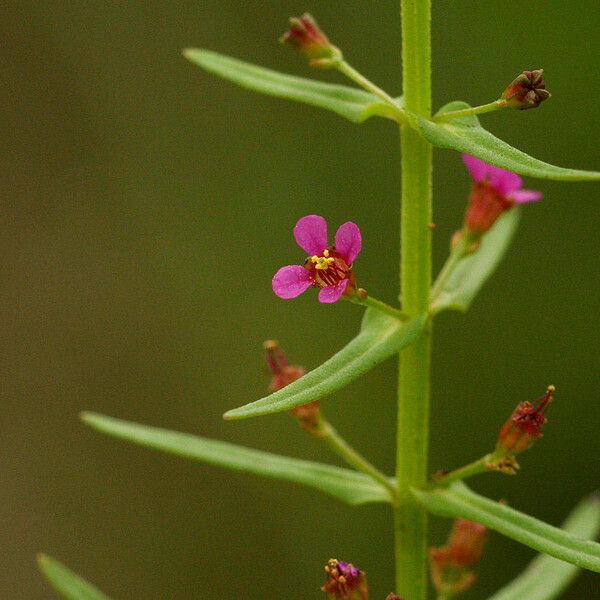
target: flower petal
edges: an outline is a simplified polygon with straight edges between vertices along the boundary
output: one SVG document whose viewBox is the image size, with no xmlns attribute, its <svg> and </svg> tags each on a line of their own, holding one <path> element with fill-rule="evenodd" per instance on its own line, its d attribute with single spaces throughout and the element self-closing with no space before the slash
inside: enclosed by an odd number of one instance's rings
<svg viewBox="0 0 600 600">
<path fill-rule="evenodd" d="M 489 165 L 481 160 L 471 155 L 463 154 L 462 158 L 473 180 L 479 182 L 484 180 L 487 178 L 488 170 Z"/>
<path fill-rule="evenodd" d="M 320 255 L 328 246 L 327 223 L 323 217 L 316 215 L 309 215 L 300 219 L 296 224 L 294 228 L 294 236 L 297 243 L 308 255 Z"/>
<path fill-rule="evenodd" d="M 275 294 L 283 299 L 289 299 L 294 298 L 303 293 L 306 289 L 312 285 L 312 281 L 309 273 L 304 267 L 296 265 L 281 267 L 272 279 L 272 287 Z"/>
<path fill-rule="evenodd" d="M 344 279 L 334 286 L 328 286 L 321 289 L 318 295 L 318 298 L 321 303 L 333 303 L 337 301 L 341 298 L 344 293 L 349 282 L 349 279 Z"/>
<path fill-rule="evenodd" d="M 360 230 L 356 224 L 350 221 L 341 225 L 338 229 L 335 235 L 335 250 L 345 261 L 348 265 L 352 264 L 360 252 L 362 247 L 362 239 Z"/>
<path fill-rule="evenodd" d="M 513 172 L 489 165 L 488 166 L 488 176 L 491 184 L 498 195 L 507 198 L 522 187 L 522 180 L 519 175 Z"/>
<path fill-rule="evenodd" d="M 521 204 L 540 200 L 543 196 L 542 192 L 524 189 L 515 191 L 511 194 L 510 198 L 517 204 Z"/>
</svg>

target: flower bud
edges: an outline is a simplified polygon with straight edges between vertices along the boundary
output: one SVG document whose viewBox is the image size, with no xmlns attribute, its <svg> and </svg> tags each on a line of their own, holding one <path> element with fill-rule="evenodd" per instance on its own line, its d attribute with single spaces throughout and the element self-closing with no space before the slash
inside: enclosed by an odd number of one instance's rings
<svg viewBox="0 0 600 600">
<path fill-rule="evenodd" d="M 275 340 L 266 340 L 263 345 L 266 352 L 266 358 L 273 375 L 269 387 L 269 391 L 274 392 L 280 390 L 301 377 L 306 373 L 302 366 L 294 365 L 289 365 L 285 355 Z M 320 425 L 321 419 L 320 406 L 317 400 L 304 405 L 294 408 L 289 411 L 297 420 L 301 427 L 315 437 L 322 437 Z"/>
<path fill-rule="evenodd" d="M 453 529 L 445 546 L 430 549 L 430 562 L 432 579 L 435 587 L 439 593 L 454 594 L 462 593 L 472 586 L 476 578 L 475 573 L 469 569 L 480 561 L 483 551 L 487 534 L 486 527 L 477 523 L 463 519 L 457 519 L 454 524 Z"/>
<path fill-rule="evenodd" d="M 393 593 L 390 593 L 386 598 L 386 600 L 402 600 L 404 599 L 400 597 Z"/>
<path fill-rule="evenodd" d="M 330 559 L 325 567 L 325 571 L 328 575 L 328 579 L 321 589 L 327 594 L 328 600 L 342 599 L 347 600 L 368 600 L 368 589 L 365 573 L 350 563 L 334 559 Z"/>
<path fill-rule="evenodd" d="M 537 404 L 526 401 L 520 403 L 502 428 L 499 435 L 496 448 L 496 454 L 513 456 L 530 448 L 535 441 L 543 435 L 542 431 L 547 420 L 543 413 L 552 399 L 556 388 L 550 384 L 545 395 L 538 399 Z"/>
<path fill-rule="evenodd" d="M 325 68 L 332 67 L 343 57 L 341 51 L 329 41 L 327 37 L 321 30 L 316 22 L 310 14 L 306 13 L 300 17 L 293 17 L 289 19 L 290 29 L 280 38 L 280 42 L 288 44 L 310 59 L 309 66 Z"/>
<path fill-rule="evenodd" d="M 500 102 L 502 106 L 523 110 L 537 107 L 541 103 L 552 95 L 545 89 L 545 83 L 543 77 L 543 69 L 530 71 L 524 71 L 506 88 L 501 97 Z"/>
</svg>

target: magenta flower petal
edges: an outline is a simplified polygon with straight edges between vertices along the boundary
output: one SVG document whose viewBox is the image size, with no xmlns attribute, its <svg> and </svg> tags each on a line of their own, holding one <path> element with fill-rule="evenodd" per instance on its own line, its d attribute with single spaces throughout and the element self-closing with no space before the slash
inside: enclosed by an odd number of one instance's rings
<svg viewBox="0 0 600 600">
<path fill-rule="evenodd" d="M 316 215 L 309 215 L 300 219 L 296 224 L 294 228 L 294 236 L 297 243 L 308 255 L 320 255 L 328 246 L 328 240 L 327 223 L 323 217 Z"/>
<path fill-rule="evenodd" d="M 522 187 L 522 179 L 518 174 L 496 167 L 489 165 L 488 167 L 489 171 L 488 176 L 491 184 L 498 195 L 506 198 Z"/>
<path fill-rule="evenodd" d="M 341 298 L 344 293 L 349 282 L 348 278 L 341 281 L 336 285 L 324 287 L 319 291 L 318 298 L 321 303 L 333 303 L 337 301 Z"/>
<path fill-rule="evenodd" d="M 275 294 L 283 299 L 289 299 L 294 298 L 303 293 L 306 289 L 313 284 L 308 271 L 304 267 L 296 265 L 281 267 L 272 279 L 272 287 Z"/>
<path fill-rule="evenodd" d="M 540 200 L 543 196 L 542 192 L 524 189 L 522 189 L 514 192 L 510 195 L 510 199 L 514 201 L 516 204 L 520 204 L 527 203 Z"/>
<path fill-rule="evenodd" d="M 471 176 L 475 181 L 479 182 L 485 180 L 487 176 L 488 172 L 489 165 L 481 160 L 471 155 L 463 154 L 462 158 Z"/>
<path fill-rule="evenodd" d="M 362 240 L 360 231 L 358 227 L 355 223 L 349 221 L 341 225 L 338 229 L 335 236 L 335 250 L 344 260 L 348 265 L 352 264 L 360 252 L 362 247 Z"/>
</svg>

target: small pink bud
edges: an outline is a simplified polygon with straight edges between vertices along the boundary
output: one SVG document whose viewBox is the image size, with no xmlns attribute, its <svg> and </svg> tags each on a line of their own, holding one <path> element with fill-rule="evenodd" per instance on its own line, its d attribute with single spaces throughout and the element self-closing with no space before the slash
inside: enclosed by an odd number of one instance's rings
<svg viewBox="0 0 600 600">
<path fill-rule="evenodd" d="M 531 447 L 533 443 L 543 435 L 542 431 L 547 420 L 543 413 L 552 399 L 556 388 L 550 384 L 545 395 L 540 398 L 535 405 L 527 401 L 520 403 L 502 428 L 499 435 L 496 452 L 512 456 L 520 453 Z"/>
<path fill-rule="evenodd" d="M 402 600 L 404 599 L 400 597 L 393 593 L 390 593 L 386 598 L 386 600 Z"/>
<path fill-rule="evenodd" d="M 273 374 L 269 387 L 269 391 L 274 392 L 280 390 L 301 377 L 305 374 L 304 367 L 297 365 L 289 365 L 286 358 L 277 341 L 273 340 L 268 340 L 263 343 L 266 354 L 267 361 Z M 315 437 L 322 437 L 320 425 L 321 419 L 320 406 L 317 400 L 304 405 L 294 408 L 289 411 L 297 420 L 301 427 Z"/>
<path fill-rule="evenodd" d="M 327 594 L 328 600 L 334 600 L 338 599 L 349 600 L 368 600 L 368 588 L 365 573 L 350 563 L 334 559 L 330 559 L 325 567 L 325 571 L 328 575 L 328 579 L 321 589 Z"/>
<path fill-rule="evenodd" d="M 430 549 L 430 560 L 432 580 L 438 592 L 455 594 L 462 593 L 472 586 L 477 576 L 469 569 L 480 561 L 483 551 L 487 534 L 486 527 L 477 523 L 463 519 L 457 519 L 454 524 L 453 529 L 445 546 Z"/>
<path fill-rule="evenodd" d="M 328 40 L 327 36 L 323 33 L 314 19 L 310 14 L 306 13 L 300 17 L 293 17 L 289 19 L 290 29 L 280 38 L 280 42 L 288 44 L 310 59 L 309 66 L 321 67 L 325 68 L 334 66 L 342 57 L 341 51 Z"/>
<path fill-rule="evenodd" d="M 545 89 L 545 83 L 543 77 L 543 69 L 528 71 L 522 72 L 505 90 L 501 96 L 502 106 L 510 107 L 524 110 L 536 107 L 552 95 Z"/>
</svg>

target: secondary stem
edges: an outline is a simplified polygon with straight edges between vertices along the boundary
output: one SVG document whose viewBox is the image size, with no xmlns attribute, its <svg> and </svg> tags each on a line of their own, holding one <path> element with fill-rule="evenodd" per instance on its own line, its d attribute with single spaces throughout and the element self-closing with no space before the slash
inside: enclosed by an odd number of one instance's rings
<svg viewBox="0 0 600 600">
<path fill-rule="evenodd" d="M 381 99 L 393 109 L 394 113 L 398 120 L 404 120 L 405 116 L 402 110 L 398 105 L 397 101 L 375 84 L 365 77 L 344 60 L 338 62 L 337 69 L 361 87 Z"/>
<path fill-rule="evenodd" d="M 427 327 L 425 332 L 400 353 L 398 412 L 397 463 L 398 505 L 395 512 L 396 593 L 411 600 L 427 600 L 427 514 L 412 494 L 411 488 L 425 485 L 427 480 L 429 427 L 431 331 Z M 402 192 L 401 223 L 401 290 L 402 310 L 412 317 L 428 312 L 431 280 L 431 219 L 432 154 L 430 145 L 416 132 L 406 125 L 401 125 Z M 431 0 L 401 0 L 402 18 L 403 84 L 405 106 L 408 111 L 429 118 L 431 114 Z"/>
<path fill-rule="evenodd" d="M 482 105 L 444 113 L 436 116 L 432 119 L 436 122 L 442 122 L 449 121 L 456 118 L 469 116 L 473 116 L 499 110 L 505 107 L 505 102 L 501 100 L 497 100 L 492 102 Z"/>
<path fill-rule="evenodd" d="M 441 477 L 432 485 L 437 486 L 447 486 L 453 483 L 478 474 L 488 472 L 490 471 L 489 465 L 493 462 L 493 454 L 489 454 L 469 464 L 454 470 Z"/>
<path fill-rule="evenodd" d="M 320 424 L 319 429 L 324 441 L 331 447 L 333 451 L 345 460 L 349 465 L 366 474 L 384 486 L 390 493 L 392 499 L 396 499 L 396 491 L 395 487 L 387 476 L 380 471 L 346 442 L 329 422 L 323 419 Z"/>
</svg>

